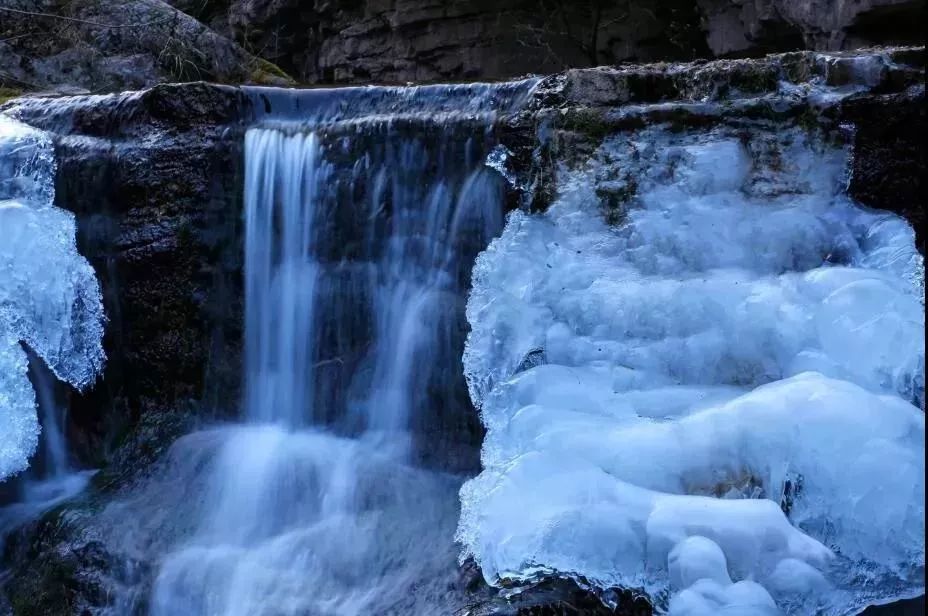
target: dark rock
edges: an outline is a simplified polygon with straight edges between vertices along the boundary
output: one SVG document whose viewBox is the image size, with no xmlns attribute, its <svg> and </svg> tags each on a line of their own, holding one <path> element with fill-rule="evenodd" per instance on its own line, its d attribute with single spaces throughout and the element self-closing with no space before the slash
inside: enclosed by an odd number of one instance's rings
<svg viewBox="0 0 928 616">
<path fill-rule="evenodd" d="M 611 63 L 624 60 L 691 59 L 707 52 L 698 27 L 699 17 L 692 2 L 680 0 L 635 0 L 620 3 L 586 0 L 580 2 L 508 0 L 499 1 L 481 0 L 356 0 L 338 3 L 291 0 L 233 0 L 228 19 L 237 36 L 268 59 L 310 82 L 389 82 L 497 79 L 528 73 L 554 72 L 569 67 Z"/>
<path fill-rule="evenodd" d="M 526 2 L 522 0 L 437 2 L 433 0 L 355 0 L 347 3 L 303 2 L 296 0 L 232 0 L 227 18 L 237 39 L 309 82 L 392 82 L 503 78 L 526 73 L 549 73 L 567 68 L 614 64 L 627 61 L 690 60 L 699 57 L 759 56 L 767 53 L 799 49 L 839 50 L 877 44 L 918 44 L 924 41 L 923 33 L 915 25 L 923 22 L 925 4 L 917 0 L 875 0 L 839 4 L 818 0 L 699 0 L 695 2 L 640 0 L 607 3 L 600 0 Z"/>
<path fill-rule="evenodd" d="M 922 616 L 926 613 L 925 602 L 925 596 L 924 596 L 880 606 L 875 606 L 868 608 L 860 614 L 862 616 Z"/>
<path fill-rule="evenodd" d="M 216 33 L 192 17 L 159 0 L 139 0 L 129 3 L 118 3 L 111 0 L 77 0 L 69 2 L 54 0 L 0 0 L 0 85 L 9 85 L 32 91 L 79 87 L 92 91 L 114 91 L 148 87 L 160 82 L 200 79 L 229 82 L 256 82 L 286 84 L 288 79 L 265 61 L 251 55 L 236 43 Z"/>
<path fill-rule="evenodd" d="M 832 2 L 825 0 L 697 0 L 703 13 L 708 45 L 715 56 L 755 56 L 767 53 L 797 49 L 828 50 L 852 49 L 870 45 L 893 45 L 918 44 L 924 41 L 924 33 L 913 26 L 924 21 L 926 4 L 918 0 L 865 0 L 857 2 Z"/>
<path fill-rule="evenodd" d="M 502 590 L 497 595 L 476 601 L 469 613 L 473 616 L 653 616 L 653 608 L 645 597 L 639 593 L 624 589 L 597 590 L 571 579 L 559 577 L 547 577 L 520 587 Z"/>
<path fill-rule="evenodd" d="M 842 118 L 854 124 L 853 153 L 849 190 L 852 197 L 869 206 L 896 212 L 911 222 L 916 232 L 916 244 L 921 253 L 925 255 L 926 224 L 924 182 L 925 156 L 924 138 L 926 133 L 924 87 L 912 91 L 878 96 L 860 96 L 847 101 L 842 110 Z"/>
<path fill-rule="evenodd" d="M 799 49 L 840 50 L 874 45 L 922 44 L 925 4 L 919 0 L 865 0 L 843 4 L 820 0 L 599 0 L 352 0 L 345 2 L 288 0 L 140 0 L 127 5 L 110 0 L 0 0 L 0 86 L 28 90 L 110 91 L 147 87 L 159 82 L 198 79 L 231 82 L 285 83 L 290 79 L 279 67 L 306 83 L 397 83 L 460 80 L 491 80 L 625 62 L 681 61 L 716 57 L 756 57 L 768 53 Z"/>
<path fill-rule="evenodd" d="M 77 214 L 79 250 L 89 258 L 101 282 L 108 319 L 104 344 L 109 359 L 102 379 L 92 391 L 72 395 L 70 415 L 78 452 L 87 465 L 100 466 L 124 432 L 146 414 L 199 400 L 217 416 L 236 412 L 238 403 L 242 311 L 241 256 L 242 119 L 248 103 L 239 90 L 191 83 L 185 86 L 158 86 L 142 93 L 105 97 L 20 100 L 6 111 L 29 123 L 58 133 L 56 203 Z"/>
</svg>

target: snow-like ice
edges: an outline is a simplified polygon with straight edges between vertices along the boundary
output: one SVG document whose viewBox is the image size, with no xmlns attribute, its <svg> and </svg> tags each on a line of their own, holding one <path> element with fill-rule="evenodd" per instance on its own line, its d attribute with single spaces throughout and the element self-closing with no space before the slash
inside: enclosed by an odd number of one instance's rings
<svg viewBox="0 0 928 616">
<path fill-rule="evenodd" d="M 27 375 L 27 356 L 22 344 L 26 345 L 45 362 L 58 378 L 80 388 L 90 384 L 101 369 L 104 358 L 102 346 L 103 320 L 102 296 L 92 267 L 77 251 L 75 237 L 76 229 L 73 215 L 54 206 L 54 149 L 47 134 L 0 115 L 0 480 L 25 469 L 37 445 L 39 431 L 35 394 Z"/>
<path fill-rule="evenodd" d="M 472 329 L 465 352 L 465 374 L 488 431 L 483 450 L 484 471 L 461 489 L 463 509 L 457 537 L 491 582 L 550 574 L 576 576 L 602 587 L 639 587 L 672 615 L 797 613 L 847 614 L 867 604 L 924 593 L 924 345 L 923 266 L 910 225 L 894 215 L 860 208 L 845 195 L 846 149 L 796 131 L 758 127 L 748 131 L 723 128 L 697 135 L 652 128 L 605 142 L 591 162 L 579 170 L 561 170 L 559 197 L 545 214 L 512 213 L 502 235 L 477 260 L 467 314 Z"/>
</svg>

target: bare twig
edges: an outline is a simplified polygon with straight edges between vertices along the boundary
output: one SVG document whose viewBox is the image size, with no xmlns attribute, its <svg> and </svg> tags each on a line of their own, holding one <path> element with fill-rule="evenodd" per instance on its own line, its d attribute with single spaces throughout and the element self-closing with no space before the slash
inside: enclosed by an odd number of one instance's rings
<svg viewBox="0 0 928 616">
<path fill-rule="evenodd" d="M 16 35 L 8 37 L 9 38 L 0 39 L 0 43 L 5 43 L 30 36 L 36 34 L 36 32 L 26 32 L 28 33 L 23 33 Z"/>
<path fill-rule="evenodd" d="M 53 19 L 96 26 L 111 29 L 134 28 L 142 27 L 159 24 L 170 20 L 174 16 L 168 16 L 158 19 L 146 22 L 127 24 L 108 24 L 100 22 L 46 13 L 28 11 L 4 7 L 0 7 L 0 11 L 33 17 Z"/>
</svg>

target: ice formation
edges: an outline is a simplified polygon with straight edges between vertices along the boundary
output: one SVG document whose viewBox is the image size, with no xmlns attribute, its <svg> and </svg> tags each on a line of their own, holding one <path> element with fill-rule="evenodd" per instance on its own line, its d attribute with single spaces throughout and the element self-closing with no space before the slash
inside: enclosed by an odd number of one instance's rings
<svg viewBox="0 0 928 616">
<path fill-rule="evenodd" d="M 924 593 L 924 345 L 923 264 L 910 226 L 896 215 L 859 208 L 845 195 L 846 150 L 802 131 L 754 127 L 750 131 L 720 128 L 701 134 L 675 133 L 658 126 L 606 141 L 586 167 L 562 172 L 558 198 L 545 214 L 511 213 L 503 234 L 478 258 L 467 312 L 471 330 L 465 353 L 465 374 L 488 431 L 482 452 L 484 471 L 461 489 L 463 512 L 457 536 L 491 582 L 555 575 L 573 576 L 600 587 L 637 587 L 673 616 L 719 614 L 849 614 L 866 605 Z"/>
<path fill-rule="evenodd" d="M 92 266 L 76 251 L 74 215 L 53 206 L 55 161 L 52 142 L 46 134 L 0 115 L 0 480 L 23 470 L 36 447 L 39 431 L 35 394 L 27 375 L 27 356 L 22 344 L 26 345 L 44 361 L 58 378 L 80 388 L 92 383 L 105 360 L 102 348 L 103 316 L 102 299 Z"/>
</svg>

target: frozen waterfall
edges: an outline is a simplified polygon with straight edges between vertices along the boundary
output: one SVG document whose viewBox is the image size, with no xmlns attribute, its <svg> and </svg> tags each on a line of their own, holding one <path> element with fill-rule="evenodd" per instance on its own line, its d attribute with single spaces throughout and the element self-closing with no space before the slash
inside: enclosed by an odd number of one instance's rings
<svg viewBox="0 0 928 616">
<path fill-rule="evenodd" d="M 466 378 L 489 432 L 482 451 L 484 471 L 463 486 L 459 538 L 490 580 L 531 580 L 541 575 L 564 575 L 600 587 L 638 588 L 674 616 L 855 613 L 865 606 L 924 593 L 924 274 L 911 227 L 896 215 L 860 208 L 845 196 L 846 150 L 804 130 L 758 124 L 693 132 L 654 127 L 607 139 L 586 166 L 561 170 L 559 197 L 545 214 L 511 213 L 502 235 L 477 260 L 467 314 L 472 329 L 465 352 Z"/>
<path fill-rule="evenodd" d="M 74 215 L 54 206 L 55 161 L 53 143 L 48 135 L 0 114 L 0 481 L 25 470 L 39 442 L 36 393 L 29 379 L 26 346 L 38 356 L 57 378 L 79 389 L 92 383 L 102 368 L 105 356 L 102 347 L 103 311 L 101 294 L 92 266 L 77 252 Z M 49 447 L 61 447 L 52 433 Z"/>
</svg>

